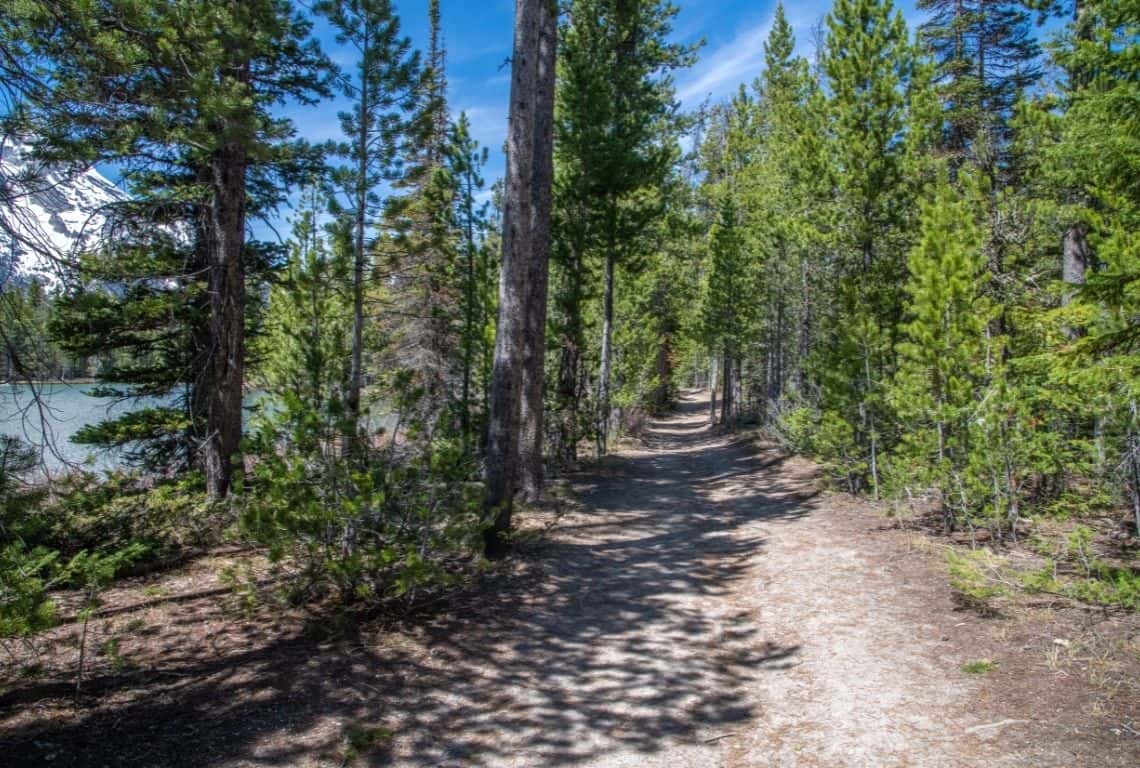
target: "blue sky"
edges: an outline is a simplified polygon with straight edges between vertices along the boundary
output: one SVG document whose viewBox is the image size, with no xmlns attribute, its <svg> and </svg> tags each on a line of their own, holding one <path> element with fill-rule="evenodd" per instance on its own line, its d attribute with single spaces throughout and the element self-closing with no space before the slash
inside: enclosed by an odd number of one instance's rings
<svg viewBox="0 0 1140 768">
<path fill-rule="evenodd" d="M 449 105 L 455 117 L 464 110 L 471 121 L 475 138 L 490 149 L 491 157 L 484 173 L 489 184 L 503 173 L 502 145 L 506 134 L 509 82 L 509 57 L 511 52 L 514 0 L 441 0 L 442 27 L 448 52 Z M 764 43 L 770 28 L 777 0 L 673 0 L 681 9 L 675 21 L 673 38 L 686 44 L 705 39 L 697 65 L 676 75 L 677 94 L 685 108 L 694 108 L 707 98 L 715 102 L 729 95 L 741 82 L 750 82 L 759 74 Z M 795 29 L 799 52 L 810 57 L 814 50 L 812 30 L 830 10 L 831 0 L 790 1 L 784 5 L 790 22 Z M 336 107 L 325 103 L 317 108 L 289 109 L 301 135 L 315 142 L 340 136 Z M 416 47 L 427 47 L 427 0 L 396 0 L 404 30 Z M 327 52 L 342 66 L 351 66 L 351 58 L 337 47 L 327 25 L 317 24 L 316 32 Z M 921 19 L 911 0 L 898 3 L 912 27 Z"/>
</svg>

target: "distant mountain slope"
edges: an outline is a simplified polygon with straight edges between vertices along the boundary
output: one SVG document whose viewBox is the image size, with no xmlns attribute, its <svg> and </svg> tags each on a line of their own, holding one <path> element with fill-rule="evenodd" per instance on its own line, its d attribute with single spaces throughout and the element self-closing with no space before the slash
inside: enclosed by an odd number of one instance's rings
<svg viewBox="0 0 1140 768">
<path fill-rule="evenodd" d="M 59 284 L 62 263 L 76 252 L 95 244 L 107 221 L 101 212 L 110 204 L 130 199 L 128 195 L 95 170 L 46 165 L 32 157 L 28 145 L 18 139 L 7 137 L 0 140 L 0 286 L 7 282 L 36 278 L 53 286 Z"/>
</svg>

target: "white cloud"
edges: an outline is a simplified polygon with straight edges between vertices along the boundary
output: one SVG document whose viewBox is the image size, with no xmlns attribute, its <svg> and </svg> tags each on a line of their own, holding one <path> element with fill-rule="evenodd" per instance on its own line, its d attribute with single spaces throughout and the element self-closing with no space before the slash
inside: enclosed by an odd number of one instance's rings
<svg viewBox="0 0 1140 768">
<path fill-rule="evenodd" d="M 686 107 L 693 108 L 707 97 L 715 101 L 724 98 L 736 90 L 740 84 L 749 84 L 762 73 L 764 44 L 771 30 L 775 4 L 762 22 L 745 27 L 729 42 L 719 47 L 702 49 L 697 65 L 680 78 L 676 95 Z M 796 39 L 796 55 L 810 56 L 814 47 L 812 31 L 830 9 L 831 0 L 807 0 L 807 2 L 785 3 L 785 10 Z"/>
<path fill-rule="evenodd" d="M 678 86 L 678 98 L 688 106 L 693 106 L 707 97 L 717 99 L 736 89 L 741 83 L 750 82 L 761 70 L 763 44 L 771 28 L 771 18 L 762 23 L 746 29 L 726 45 L 711 51 L 703 51 L 699 61 Z"/>
<path fill-rule="evenodd" d="M 474 105 L 464 108 L 454 110 L 453 118 L 457 120 L 460 112 L 465 112 L 471 126 L 471 133 L 480 144 L 487 147 L 493 152 L 497 150 L 505 140 L 507 128 L 507 104 L 500 105 Z"/>
</svg>

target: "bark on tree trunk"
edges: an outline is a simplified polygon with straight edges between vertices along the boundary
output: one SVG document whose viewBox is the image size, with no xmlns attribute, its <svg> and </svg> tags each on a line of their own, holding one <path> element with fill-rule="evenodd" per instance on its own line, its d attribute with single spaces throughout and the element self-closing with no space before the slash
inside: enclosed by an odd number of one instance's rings
<svg viewBox="0 0 1140 768">
<path fill-rule="evenodd" d="M 244 278 L 243 252 L 245 227 L 246 168 L 245 148 L 238 142 L 229 142 L 211 162 L 212 203 L 210 207 L 210 258 L 208 283 L 211 345 L 208 363 L 212 384 L 207 417 L 207 437 L 204 448 L 207 492 L 212 499 L 223 499 L 230 490 L 233 472 L 233 459 L 239 448 L 242 430 L 242 404 L 244 365 Z"/>
<path fill-rule="evenodd" d="M 721 402 L 721 423 L 730 429 L 734 427 L 734 394 L 733 367 L 733 356 L 726 350 L 723 359 L 722 386 L 723 392 Z"/>
<path fill-rule="evenodd" d="M 601 349 L 601 366 L 599 380 L 599 403 L 597 449 L 597 456 L 605 455 L 607 449 L 610 418 L 612 349 L 614 303 L 614 276 L 615 260 L 612 243 L 605 256 L 603 303 L 603 327 Z"/>
<path fill-rule="evenodd" d="M 516 466 L 519 453 L 519 429 L 524 357 L 524 337 L 527 327 L 527 282 L 530 275 L 530 260 L 536 252 L 546 255 L 547 245 L 536 247 L 535 233 L 549 233 L 549 192 L 536 194 L 532 186 L 544 175 L 535 166 L 546 162 L 536 158 L 538 132 L 553 111 L 553 50 L 556 19 L 551 0 L 516 0 L 507 152 L 499 310 L 491 388 L 485 471 L 484 511 L 493 519 L 484 533 L 485 556 L 493 560 L 508 554 Z"/>
<path fill-rule="evenodd" d="M 711 424 L 716 424 L 717 420 L 717 393 L 719 365 L 715 355 L 710 359 L 709 386 L 710 393 L 709 410 L 709 420 Z"/>
<path fill-rule="evenodd" d="M 558 456 L 560 463 L 565 467 L 573 466 L 577 460 L 578 422 L 578 384 L 580 360 L 580 351 L 574 339 L 568 338 L 563 342 L 559 367 L 558 394 L 560 409 L 559 441 Z"/>
<path fill-rule="evenodd" d="M 1083 225 L 1076 224 L 1069 227 L 1064 234 L 1062 254 L 1063 255 L 1062 278 L 1064 283 L 1072 288 L 1065 291 L 1062 298 L 1062 305 L 1068 305 L 1075 296 L 1077 291 L 1086 281 L 1086 274 L 1091 258 L 1091 251 Z"/>
<path fill-rule="evenodd" d="M 365 260 L 365 231 L 368 199 L 369 141 L 371 110 L 368 77 L 362 76 L 359 106 L 360 119 L 358 129 L 356 152 L 358 162 L 355 195 L 355 215 L 353 239 L 353 323 L 349 385 L 346 401 L 346 408 L 353 432 L 344 436 L 347 450 L 355 451 L 360 431 L 359 421 L 363 380 L 363 340 L 364 322 L 363 303 Z M 369 53 L 369 36 L 365 33 L 362 56 L 367 57 Z"/>
<path fill-rule="evenodd" d="M 548 293 L 550 234 L 552 205 L 555 60 L 557 21 L 549 1 L 542 4 L 536 79 L 533 163 L 531 188 L 532 228 L 528 273 L 521 387 L 519 466 L 519 490 L 526 501 L 534 501 L 540 498 L 544 483 L 543 445 L 544 433 L 545 336 Z"/>
<path fill-rule="evenodd" d="M 811 319 L 811 301 L 808 262 L 806 258 L 801 255 L 801 309 L 799 335 L 797 377 L 797 384 L 801 398 L 806 396 L 806 370 L 810 349 Z"/>
</svg>

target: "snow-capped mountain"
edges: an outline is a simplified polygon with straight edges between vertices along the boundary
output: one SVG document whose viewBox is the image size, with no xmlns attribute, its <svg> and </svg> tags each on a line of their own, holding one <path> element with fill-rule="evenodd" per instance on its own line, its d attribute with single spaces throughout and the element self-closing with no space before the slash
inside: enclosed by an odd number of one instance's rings
<svg viewBox="0 0 1140 768">
<path fill-rule="evenodd" d="M 9 281 L 35 278 L 54 286 L 59 284 L 65 262 L 78 252 L 93 246 L 102 234 L 106 224 L 105 211 L 110 204 L 127 200 L 129 196 L 92 167 L 84 169 L 47 165 L 33 158 L 28 143 L 9 136 L 0 138 L 0 287 Z"/>
</svg>

